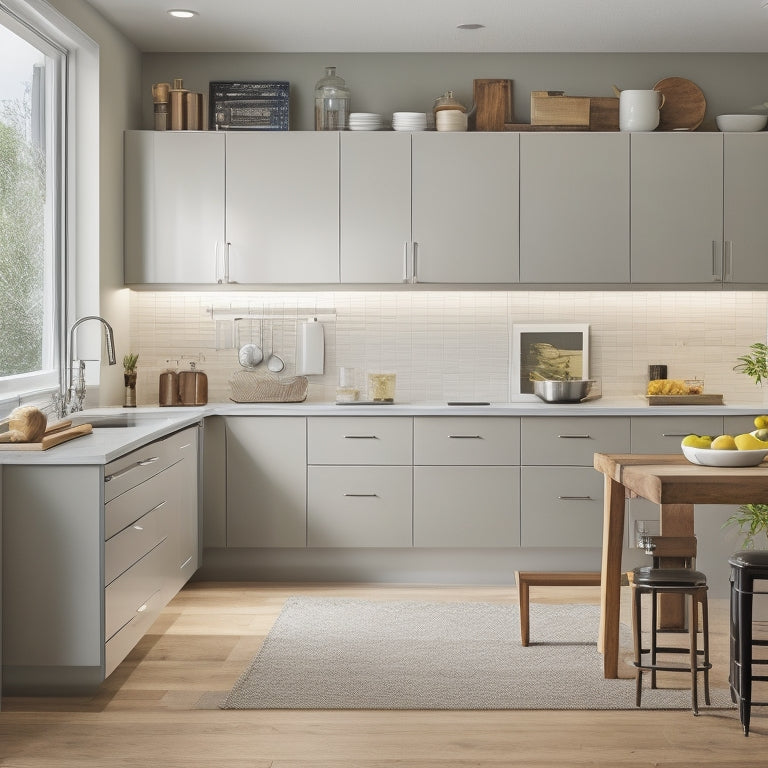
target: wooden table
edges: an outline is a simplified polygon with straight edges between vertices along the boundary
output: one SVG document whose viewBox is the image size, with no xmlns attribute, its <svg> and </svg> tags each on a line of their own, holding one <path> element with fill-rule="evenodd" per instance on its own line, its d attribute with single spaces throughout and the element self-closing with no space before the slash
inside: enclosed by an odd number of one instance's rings
<svg viewBox="0 0 768 768">
<path fill-rule="evenodd" d="M 595 453 L 594 468 L 604 474 L 604 517 L 601 578 L 601 618 L 598 646 L 604 657 L 604 678 L 618 677 L 619 617 L 622 550 L 624 531 L 625 498 L 638 496 L 660 505 L 660 531 L 662 535 L 679 536 L 694 536 L 694 504 L 731 504 L 768 503 L 768 464 L 744 468 L 723 468 L 699 466 L 688 462 L 682 454 L 669 455 L 605 454 Z"/>
</svg>

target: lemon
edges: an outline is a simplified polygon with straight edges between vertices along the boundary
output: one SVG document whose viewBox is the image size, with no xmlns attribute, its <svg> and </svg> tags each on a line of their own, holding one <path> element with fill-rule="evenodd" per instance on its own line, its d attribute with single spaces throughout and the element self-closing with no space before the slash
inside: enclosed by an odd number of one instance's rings
<svg viewBox="0 0 768 768">
<path fill-rule="evenodd" d="M 768 415 L 761 415 L 754 418 L 754 425 L 756 429 L 764 429 L 768 428 Z"/>
<path fill-rule="evenodd" d="M 763 441 L 751 434 L 747 433 L 745 434 L 737 435 L 734 439 L 736 446 L 738 450 L 768 450 L 768 441 Z"/>
<path fill-rule="evenodd" d="M 729 435 L 721 435 L 714 439 L 711 444 L 711 449 L 722 450 L 737 450 L 737 446 L 733 437 Z"/>
<path fill-rule="evenodd" d="M 754 430 L 749 434 L 751 434 L 758 439 L 764 441 L 768 441 L 768 428 L 762 428 Z"/>
<path fill-rule="evenodd" d="M 685 437 L 682 441 L 682 445 L 687 447 L 702 448 L 711 448 L 712 438 L 709 436 L 700 436 L 692 434 Z"/>
</svg>

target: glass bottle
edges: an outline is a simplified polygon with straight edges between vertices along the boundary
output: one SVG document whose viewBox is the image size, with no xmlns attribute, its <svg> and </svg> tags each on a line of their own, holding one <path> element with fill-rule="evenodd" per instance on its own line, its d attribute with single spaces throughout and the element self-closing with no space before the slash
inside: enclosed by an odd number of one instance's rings
<svg viewBox="0 0 768 768">
<path fill-rule="evenodd" d="M 350 92 L 346 85 L 344 80 L 336 75 L 336 67 L 326 67 L 326 75 L 317 82 L 315 88 L 315 130 L 346 130 L 348 127 Z"/>
</svg>

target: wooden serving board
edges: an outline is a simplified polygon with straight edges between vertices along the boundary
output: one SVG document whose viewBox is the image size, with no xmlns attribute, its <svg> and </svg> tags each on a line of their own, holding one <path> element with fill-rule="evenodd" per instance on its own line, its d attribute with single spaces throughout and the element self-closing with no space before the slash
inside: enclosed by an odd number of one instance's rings
<svg viewBox="0 0 768 768">
<path fill-rule="evenodd" d="M 723 405 L 723 394 L 701 394 L 699 395 L 652 395 L 646 396 L 649 405 Z"/>
<path fill-rule="evenodd" d="M 658 81 L 654 86 L 654 90 L 661 92 L 665 99 L 660 111 L 659 131 L 684 130 L 696 130 L 701 124 L 704 118 L 706 110 L 706 100 L 702 91 L 696 84 L 689 80 L 679 77 L 670 77 Z"/>
<path fill-rule="evenodd" d="M 41 441 L 30 443 L 0 443 L 0 450 L 31 451 L 43 451 L 60 444 L 81 436 L 91 433 L 93 429 L 92 424 L 83 424 L 73 427 L 69 426 L 63 428 L 60 423 L 45 433 Z"/>
</svg>

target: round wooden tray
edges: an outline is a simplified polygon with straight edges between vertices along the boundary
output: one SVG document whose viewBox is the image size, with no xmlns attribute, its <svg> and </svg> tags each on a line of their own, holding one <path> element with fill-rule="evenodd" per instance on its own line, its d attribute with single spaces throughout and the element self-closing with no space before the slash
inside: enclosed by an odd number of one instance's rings
<svg viewBox="0 0 768 768">
<path fill-rule="evenodd" d="M 706 100 L 702 91 L 694 82 L 681 77 L 670 77 L 658 81 L 654 86 L 654 90 L 661 92 L 665 99 L 660 111 L 660 120 L 657 130 L 663 131 L 684 130 L 694 131 L 702 124 L 706 110 Z"/>
</svg>

